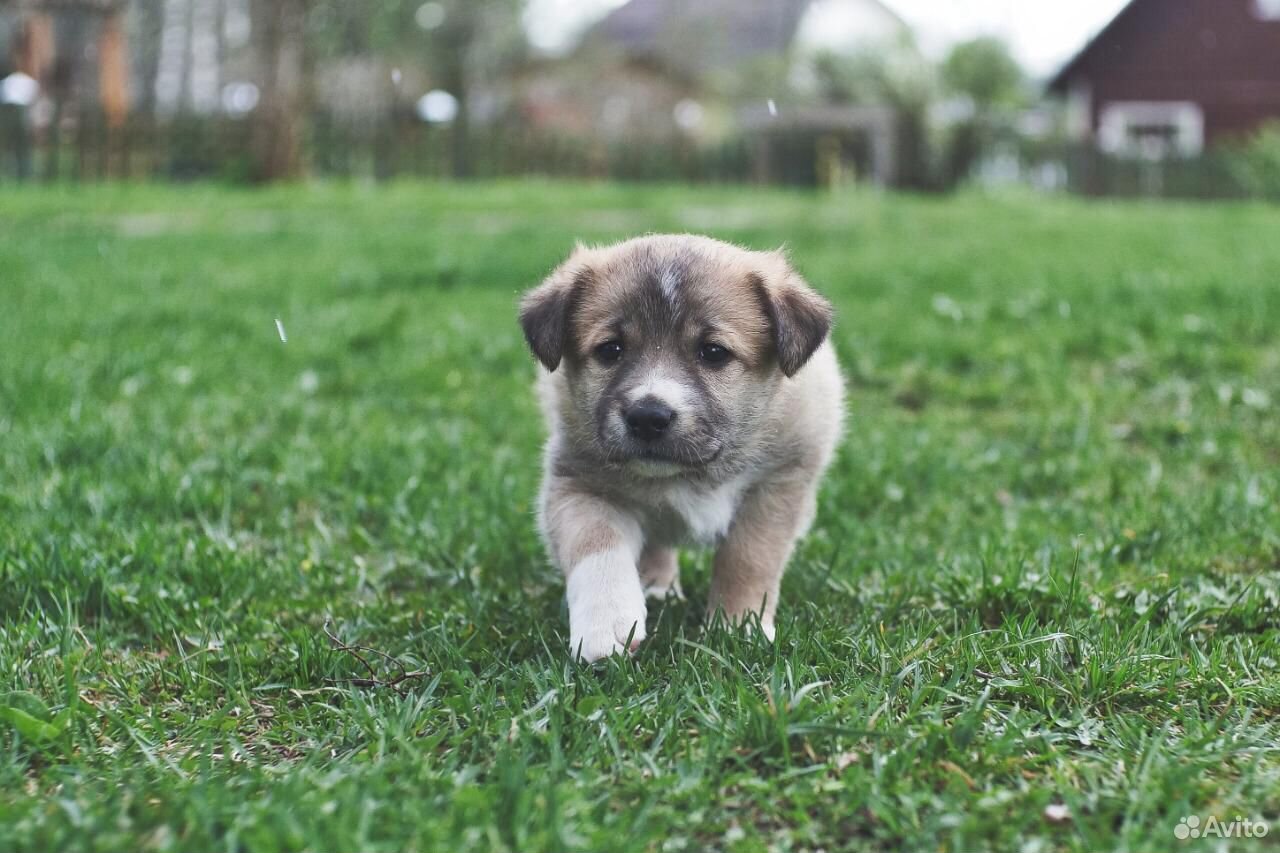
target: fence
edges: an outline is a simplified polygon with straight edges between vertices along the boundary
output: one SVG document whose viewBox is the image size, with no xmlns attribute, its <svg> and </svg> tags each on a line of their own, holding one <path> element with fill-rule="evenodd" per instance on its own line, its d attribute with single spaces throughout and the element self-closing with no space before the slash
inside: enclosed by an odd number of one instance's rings
<svg viewBox="0 0 1280 853">
<path fill-rule="evenodd" d="M 762 135 L 743 135 L 712 145 L 699 145 L 684 137 L 638 140 L 611 140 L 550 134 L 523 127 L 486 127 L 473 130 L 461 141 L 450 126 L 429 125 L 408 116 L 366 126 L 353 126 L 317 113 L 311 118 L 303 148 L 309 173 L 323 177 L 416 178 L 541 176 L 697 183 L 764 183 L 810 187 L 830 183 L 833 155 L 845 177 L 869 174 L 870 144 L 864 136 L 791 128 Z M 181 116 L 165 121 L 136 115 L 112 128 L 100 114 L 89 113 L 49 123 L 35 134 L 13 106 L 0 106 L 0 181 L 206 180 L 248 181 L 253 172 L 250 151 L 252 124 L 244 118 Z M 1055 164 L 1065 170 L 1067 188 L 1078 195 L 1218 199 L 1250 196 L 1233 164 L 1234 151 L 1218 149 L 1193 158 L 1142 160 L 1113 158 L 1088 147 L 1049 146 L 1026 147 L 1019 153 L 1029 175 L 1037 164 Z M 899 173 L 898 185 L 920 186 Z"/>
<path fill-rule="evenodd" d="M 522 128 L 484 128 L 471 131 L 465 140 L 458 140 L 450 127 L 433 126 L 414 120 L 390 121 L 369 127 L 352 127 L 319 115 L 312 118 L 303 144 L 308 171 L 319 176 L 390 178 L 405 176 L 436 178 L 460 176 L 493 177 L 534 174 L 567 177 L 603 177 L 635 181 L 746 182 L 772 172 L 760 169 L 752 144 L 739 138 L 713 145 L 698 145 L 682 138 L 639 141 L 609 141 L 541 133 Z M 253 171 L 250 150 L 252 127 L 246 119 L 182 117 L 163 122 L 134 116 L 119 127 L 110 127 L 100 116 L 90 115 L 54 123 L 34 134 L 13 110 L 0 117 L 0 180 L 95 181 L 114 179 L 171 180 L 197 179 L 247 180 Z M 774 182 L 810 183 L 815 170 L 777 169 Z M 465 163 L 458 162 L 458 147 L 465 148 Z"/>
<path fill-rule="evenodd" d="M 861 132 L 781 127 L 766 133 L 749 132 L 712 144 L 698 144 L 684 136 L 614 140 L 540 132 L 524 126 L 490 126 L 474 128 L 461 140 L 452 127 L 426 124 L 409 115 L 369 125 L 355 125 L 318 113 L 310 117 L 303 145 L 308 173 L 324 177 L 428 178 L 536 175 L 640 181 L 675 181 L 693 183 L 766 183 L 797 186 L 814 186 L 871 175 L 871 146 Z M 34 133 L 15 110 L 0 114 L 0 180 L 74 181 L 211 179 L 246 182 L 253 173 L 251 153 L 252 123 L 244 118 L 186 116 L 161 121 L 145 116 L 132 116 L 121 126 L 113 127 L 99 114 L 88 113 L 55 120 Z"/>
<path fill-rule="evenodd" d="M 1238 171 L 1233 168 L 1234 150 L 1211 150 L 1196 157 L 1174 157 L 1157 160 L 1112 157 L 1089 147 L 1073 147 L 1060 149 L 1047 155 L 1041 151 L 1036 157 L 1042 162 L 1053 160 L 1066 166 L 1068 189 L 1074 193 L 1091 196 L 1202 199 L 1236 199 L 1251 196 L 1251 190 L 1242 184 Z"/>
</svg>

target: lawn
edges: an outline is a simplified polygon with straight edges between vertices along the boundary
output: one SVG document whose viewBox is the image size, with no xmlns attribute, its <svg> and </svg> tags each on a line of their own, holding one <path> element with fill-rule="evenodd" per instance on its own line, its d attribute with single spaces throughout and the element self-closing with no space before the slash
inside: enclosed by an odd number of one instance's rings
<svg viewBox="0 0 1280 853">
<path fill-rule="evenodd" d="M 1237 841 L 1237 850 L 1277 849 L 1280 813 L 1280 207 L 1117 204 L 1023 197 L 934 200 L 872 195 L 512 183 L 230 190 L 210 186 L 5 189 L 0 201 L 0 665 L 0 777 L 0 850 L 1127 850 L 1214 849 L 1214 839 L 1174 840 L 1180 817 L 1273 820 L 1268 838 Z M 786 242 L 799 269 L 838 306 L 835 340 L 851 390 L 849 431 L 821 496 L 818 520 L 786 575 L 776 644 L 703 627 L 708 555 L 683 556 L 687 600 L 650 608 L 649 639 L 637 656 L 595 669 L 569 662 L 561 581 L 542 553 L 532 518 L 542 428 L 529 386 L 534 371 L 513 316 L 516 299 L 580 239 L 601 241 L 653 230 L 696 230 L 762 249 Z M 326 629 L 346 643 L 374 648 L 423 673 L 380 687 Z M 381 682 L 397 675 L 392 661 L 365 651 Z"/>
</svg>

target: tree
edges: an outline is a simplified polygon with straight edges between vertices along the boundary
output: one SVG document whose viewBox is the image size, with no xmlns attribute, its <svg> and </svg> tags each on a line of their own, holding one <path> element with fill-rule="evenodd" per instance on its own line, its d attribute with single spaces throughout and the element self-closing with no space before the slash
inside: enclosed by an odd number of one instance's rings
<svg viewBox="0 0 1280 853">
<path fill-rule="evenodd" d="M 457 98 L 458 110 L 452 126 L 451 145 L 452 170 L 455 177 L 468 177 L 473 171 L 470 132 L 476 91 L 486 83 L 492 83 L 504 72 L 524 58 L 526 46 L 520 15 L 525 0 L 453 0 L 438 4 L 443 10 L 443 20 L 429 32 L 427 61 L 442 88 Z"/>
<path fill-rule="evenodd" d="M 132 39 L 134 46 L 135 66 L 137 70 L 138 90 L 135 101 L 139 112 L 148 117 L 154 116 L 156 101 L 155 91 L 160 62 L 160 49 L 164 26 L 164 0 L 136 0 L 131 11 L 135 28 Z"/>
<path fill-rule="evenodd" d="M 1000 106 L 1017 105 L 1024 93 L 1024 75 L 1022 69 L 1004 42 L 995 37 L 983 36 L 956 45 L 943 63 L 942 71 L 943 81 L 951 91 L 970 98 L 977 110 L 990 110 Z"/>
<path fill-rule="evenodd" d="M 426 69 L 432 87 L 446 90 L 458 100 L 458 109 L 451 132 L 451 155 L 454 175 L 465 176 L 472 172 L 471 124 L 475 91 L 498 78 L 525 54 L 520 14 L 524 0 L 445 0 L 439 1 L 399 0 L 369 4 L 340 0 L 250 0 L 252 39 L 259 99 L 253 118 L 252 154 L 255 176 L 260 180 L 288 179 L 299 175 L 310 71 L 318 57 L 373 56 L 395 65 L 402 63 Z"/>
<path fill-rule="evenodd" d="M 1018 106 L 1025 96 L 1025 74 L 1003 41 L 986 35 L 956 45 L 942 64 L 942 77 L 947 88 L 955 95 L 967 100 L 971 108 L 970 117 L 956 123 L 950 130 L 945 161 L 946 181 L 952 184 L 964 180 L 995 142 L 1000 132 L 1000 113 Z"/>
<path fill-rule="evenodd" d="M 457 99 L 458 109 L 449 132 L 453 175 L 465 178 L 473 172 L 471 130 L 476 92 L 493 86 L 507 72 L 526 57 L 526 44 L 521 16 L 526 0 L 393 0 L 370 4 L 339 0 L 312 0 L 311 43 L 317 56 L 372 55 L 396 65 L 420 68 L 426 72 L 430 88 L 446 90 Z"/>
<path fill-rule="evenodd" d="M 259 98 L 254 115 L 251 141 L 254 178 L 263 181 L 297 178 L 302 173 L 301 146 L 305 109 L 305 52 L 308 0 L 252 0 L 250 7 L 252 40 Z"/>
<path fill-rule="evenodd" d="M 896 115 L 897 183 L 912 189 L 931 189 L 933 184 L 929 155 L 927 113 L 937 91 L 936 72 L 908 36 L 895 43 L 862 50 L 852 55 L 822 54 L 815 58 L 814 70 L 818 91 L 822 99 L 831 103 L 881 104 L 892 107 Z"/>
</svg>

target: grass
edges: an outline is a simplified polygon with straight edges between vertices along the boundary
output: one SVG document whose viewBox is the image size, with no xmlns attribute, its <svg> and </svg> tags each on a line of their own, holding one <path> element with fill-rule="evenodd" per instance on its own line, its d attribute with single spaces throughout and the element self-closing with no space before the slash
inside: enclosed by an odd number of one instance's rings
<svg viewBox="0 0 1280 853">
<path fill-rule="evenodd" d="M 515 184 L 298 188 L 253 192 L 204 187 L 5 190 L 0 203 L 0 633 L 0 721 L 0 850 L 1126 850 L 1211 849 L 1214 840 L 1174 841 L 1180 816 L 1280 818 L 1280 208 L 1114 205 L 1031 198 L 924 200 L 880 196 Z M 687 601 L 651 609 L 650 639 L 635 659 L 592 669 L 569 662 L 561 583 L 541 552 L 531 516 L 542 430 L 528 384 L 533 372 L 513 318 L 516 298 L 580 239 L 606 240 L 649 230 L 700 230 L 760 248 L 787 242 L 797 264 L 839 307 L 836 341 L 851 386 L 850 430 L 823 492 L 818 522 L 787 574 L 776 645 L 701 627 L 709 559 L 685 555 Z M 379 648 L 428 673 L 393 690 L 341 682 L 367 673 L 324 635 L 326 619 L 345 641 Z M 1236 849 L 1276 849 L 1280 827 Z"/>
</svg>

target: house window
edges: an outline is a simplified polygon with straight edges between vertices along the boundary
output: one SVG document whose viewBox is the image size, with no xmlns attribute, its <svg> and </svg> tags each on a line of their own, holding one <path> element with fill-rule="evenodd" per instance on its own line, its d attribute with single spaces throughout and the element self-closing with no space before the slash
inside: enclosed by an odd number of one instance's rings
<svg viewBox="0 0 1280 853">
<path fill-rule="evenodd" d="M 1204 115 L 1199 105 L 1191 102 L 1113 102 L 1105 105 L 1101 111 L 1098 135 L 1099 145 L 1104 151 L 1118 156 L 1162 159 L 1172 156 L 1194 157 L 1204 149 Z"/>
<path fill-rule="evenodd" d="M 1280 0 L 1253 0 L 1253 8 L 1255 16 L 1263 20 L 1276 21 L 1280 20 Z"/>
</svg>

